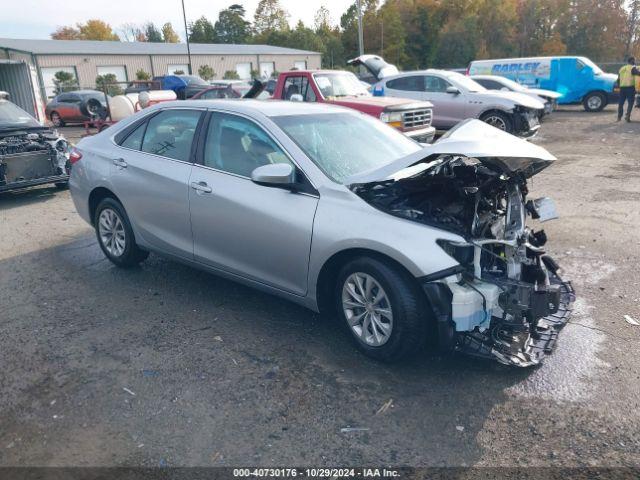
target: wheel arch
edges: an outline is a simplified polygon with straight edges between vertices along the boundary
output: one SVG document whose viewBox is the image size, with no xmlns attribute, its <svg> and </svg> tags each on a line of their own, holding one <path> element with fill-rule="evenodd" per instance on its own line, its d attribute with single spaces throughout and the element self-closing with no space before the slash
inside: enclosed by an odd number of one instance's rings
<svg viewBox="0 0 640 480">
<path fill-rule="evenodd" d="M 410 278 L 414 279 L 416 287 L 420 287 L 416 278 L 401 262 L 386 254 L 372 249 L 371 248 L 348 248 L 337 252 L 330 256 L 323 264 L 317 277 L 315 295 L 318 309 L 321 313 L 328 314 L 332 313 L 333 305 L 331 295 L 340 270 L 347 262 L 359 257 L 367 257 L 372 258 L 392 266 L 404 272 Z"/>
<path fill-rule="evenodd" d="M 106 198 L 112 198 L 118 202 L 122 205 L 122 203 L 118 197 L 112 191 L 105 187 L 100 186 L 93 189 L 89 195 L 88 202 L 88 209 L 92 225 L 93 225 L 94 221 L 95 213 L 98 206 L 101 201 Z"/>
</svg>

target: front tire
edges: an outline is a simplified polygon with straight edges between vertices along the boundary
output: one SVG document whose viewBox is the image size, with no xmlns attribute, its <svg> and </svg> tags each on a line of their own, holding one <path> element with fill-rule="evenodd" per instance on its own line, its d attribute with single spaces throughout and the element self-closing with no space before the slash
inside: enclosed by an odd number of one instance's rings
<svg viewBox="0 0 640 480">
<path fill-rule="evenodd" d="M 425 302 L 414 279 L 406 272 L 386 262 L 367 257 L 361 257 L 351 261 L 344 266 L 338 275 L 334 293 L 337 312 L 358 348 L 367 355 L 375 359 L 385 361 L 394 361 L 415 355 L 426 343 L 427 325 Z"/>
<path fill-rule="evenodd" d="M 481 118 L 481 120 L 488 124 L 492 126 L 508 133 L 513 133 L 513 122 L 511 117 L 503 112 L 497 111 L 493 111 L 484 114 Z"/>
<path fill-rule="evenodd" d="M 591 92 L 585 96 L 583 100 L 583 106 L 586 112 L 599 112 L 603 110 L 607 104 L 607 100 L 605 96 L 602 92 Z"/>
<path fill-rule="evenodd" d="M 103 252 L 108 259 L 118 267 L 127 268 L 135 266 L 148 257 L 148 252 L 139 248 L 136 243 L 134 235 L 127 215 L 123 207 L 119 202 L 112 198 L 105 198 L 99 203 L 94 216 L 94 223 L 98 242 Z"/>
</svg>

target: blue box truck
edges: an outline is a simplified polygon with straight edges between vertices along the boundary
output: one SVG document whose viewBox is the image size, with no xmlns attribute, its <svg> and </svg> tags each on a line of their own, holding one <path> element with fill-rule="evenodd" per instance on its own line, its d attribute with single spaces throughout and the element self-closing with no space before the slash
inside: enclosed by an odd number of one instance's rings
<svg viewBox="0 0 640 480">
<path fill-rule="evenodd" d="M 558 104 L 571 104 L 582 103 L 586 111 L 593 112 L 601 111 L 608 103 L 617 100 L 616 75 L 603 72 L 598 66 L 586 57 L 572 56 L 560 56 L 556 57 L 539 57 L 517 58 L 473 61 L 468 65 L 467 74 L 472 75 L 497 75 L 505 77 L 527 86 L 555 91 L 563 95 L 558 100 Z"/>
</svg>

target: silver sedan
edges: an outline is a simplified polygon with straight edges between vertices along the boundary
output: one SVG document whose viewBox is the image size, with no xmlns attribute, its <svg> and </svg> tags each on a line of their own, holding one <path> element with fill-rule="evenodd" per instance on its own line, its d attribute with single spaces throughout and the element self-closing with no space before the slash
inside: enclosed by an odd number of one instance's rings
<svg viewBox="0 0 640 480">
<path fill-rule="evenodd" d="M 520 366 L 537 364 L 552 346 L 555 336 L 541 337 L 542 322 L 551 334 L 562 326 L 571 298 L 570 285 L 558 279 L 554 263 L 543 258 L 542 236 L 523 225 L 528 211 L 552 217 L 552 204 L 542 201 L 524 209 L 526 178 L 552 163 L 553 157 L 543 149 L 474 120 L 457 127 L 438 143 L 424 148 L 373 117 L 339 107 L 307 103 L 220 100 L 171 102 L 148 108 L 97 135 L 83 139 L 72 153 L 71 193 L 78 213 L 95 228 L 98 242 L 106 257 L 118 267 L 133 267 L 154 252 L 292 300 L 314 310 L 337 316 L 360 349 L 376 359 L 393 360 L 417 352 L 432 337 L 443 349 L 464 351 Z M 548 319 L 555 316 L 561 319 L 551 326 Z"/>
</svg>

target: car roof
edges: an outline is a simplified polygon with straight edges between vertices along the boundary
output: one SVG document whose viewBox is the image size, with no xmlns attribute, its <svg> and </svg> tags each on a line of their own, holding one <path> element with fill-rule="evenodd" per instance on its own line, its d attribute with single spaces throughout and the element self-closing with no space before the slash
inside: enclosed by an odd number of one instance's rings
<svg viewBox="0 0 640 480">
<path fill-rule="evenodd" d="M 504 80 L 508 80 L 504 77 L 499 75 L 470 75 L 470 78 L 475 79 L 498 80 L 496 81 Z"/>
<path fill-rule="evenodd" d="M 441 75 L 447 77 L 452 77 L 465 76 L 460 73 L 452 71 L 439 69 L 425 69 L 423 70 L 418 70 L 402 72 L 401 73 L 382 78 L 381 81 L 387 81 L 392 79 L 416 75 L 433 74 Z"/>
<path fill-rule="evenodd" d="M 205 107 L 215 107 L 235 113 L 251 115 L 260 114 L 271 117 L 290 115 L 320 114 L 325 113 L 348 112 L 354 113 L 355 111 L 347 108 L 328 104 L 305 102 L 296 102 L 281 100 L 230 99 L 217 99 L 207 100 L 198 99 L 194 100 L 187 100 L 166 102 L 162 102 L 152 107 L 158 109 L 175 106 L 200 108 Z"/>
</svg>

